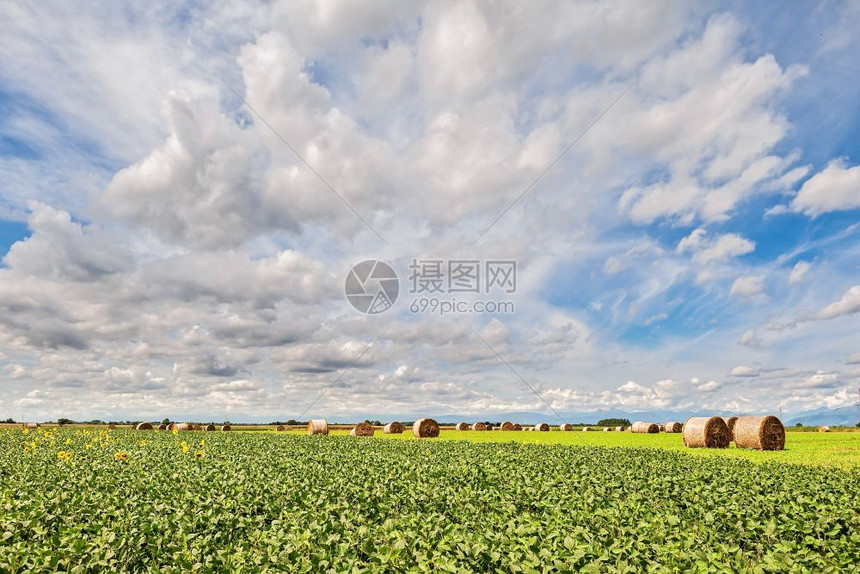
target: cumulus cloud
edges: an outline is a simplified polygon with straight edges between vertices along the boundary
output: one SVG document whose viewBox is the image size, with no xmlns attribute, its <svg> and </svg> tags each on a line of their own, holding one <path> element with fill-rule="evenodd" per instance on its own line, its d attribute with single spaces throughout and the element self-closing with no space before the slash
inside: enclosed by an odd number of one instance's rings
<svg viewBox="0 0 860 574">
<path fill-rule="evenodd" d="M 717 263 L 726 261 L 731 258 L 751 253 L 755 248 L 755 243 L 739 235 L 733 233 L 718 235 L 710 238 L 704 229 L 697 229 L 679 242 L 676 251 L 680 254 L 690 252 L 695 262 L 702 264 Z"/>
<path fill-rule="evenodd" d="M 766 290 L 765 278 L 762 274 L 758 276 L 747 276 L 738 278 L 733 283 L 730 290 L 731 295 L 737 295 L 745 297 L 751 297 L 762 294 Z"/>
<path fill-rule="evenodd" d="M 802 282 L 810 270 L 811 268 L 811 264 L 805 261 L 798 261 L 792 269 L 789 278 L 789 284 L 797 284 Z"/>
<path fill-rule="evenodd" d="M 731 370 L 730 375 L 737 377 L 758 377 L 760 373 L 759 369 L 755 367 L 741 366 L 736 366 Z"/>
<path fill-rule="evenodd" d="M 744 61 L 736 47 L 743 27 L 730 14 L 711 17 L 703 36 L 689 42 L 679 51 L 648 63 L 643 73 L 643 86 L 666 99 L 639 117 L 626 118 L 630 126 L 630 142 L 641 149 L 653 149 L 663 161 L 669 175 L 655 184 L 630 186 L 622 196 L 618 206 L 635 222 L 643 224 L 665 218 L 689 225 L 697 220 L 716 221 L 725 220 L 738 203 L 766 184 L 772 189 L 794 161 L 791 157 L 780 157 L 772 153 L 773 147 L 787 134 L 788 124 L 784 117 L 775 114 L 767 103 L 778 97 L 807 71 L 800 67 L 783 69 L 771 55 L 763 56 L 752 62 Z"/>
<path fill-rule="evenodd" d="M 840 300 L 830 304 L 821 310 L 817 315 L 817 319 L 830 319 L 845 315 L 852 314 L 860 312 L 860 285 L 849 288 Z"/>
<path fill-rule="evenodd" d="M 738 341 L 739 344 L 750 347 L 750 348 L 759 349 L 764 347 L 764 340 L 758 336 L 755 330 L 746 330 L 741 336 Z"/>
<path fill-rule="evenodd" d="M 792 209 L 814 217 L 828 212 L 855 209 L 860 208 L 860 166 L 846 167 L 843 161 L 833 161 L 822 170 L 807 180 L 790 204 Z"/>
<path fill-rule="evenodd" d="M 797 153 L 778 151 L 791 125 L 780 104 L 806 70 L 780 64 L 775 57 L 745 43 L 744 17 L 679 8 L 675 2 L 530 3 L 514 8 L 469 2 L 451 4 L 275 2 L 255 10 L 206 4 L 192 21 L 174 10 L 141 5 L 119 10 L 109 2 L 75 10 L 46 4 L 0 6 L 0 25 L 9 57 L 0 62 L 0 75 L 16 87 L 8 126 L 38 157 L 0 157 L 7 178 L 0 213 L 26 222 L 30 232 L 8 249 L 0 269 L 0 356 L 4 401 L 34 416 L 190 415 L 295 416 L 340 375 L 344 375 L 315 408 L 347 418 L 374 409 L 409 415 L 415 411 L 443 413 L 543 409 L 543 405 L 472 332 L 473 328 L 559 408 L 722 408 L 768 399 L 755 388 L 732 394 L 718 376 L 733 364 L 716 366 L 690 352 L 693 344 L 725 357 L 736 351 L 737 304 L 710 281 L 742 275 L 730 292 L 751 297 L 764 291 L 762 270 L 732 268 L 757 245 L 739 233 L 715 229 L 756 194 L 782 193 L 807 175 Z M 355 261 L 381 256 L 398 263 L 416 256 L 517 259 L 521 278 L 514 316 L 416 317 L 398 306 L 381 317 L 359 316 L 342 297 L 344 274 Z M 630 85 L 625 95 L 500 221 L 474 250 L 465 247 L 519 196 Z M 819 213 L 801 197 L 821 198 L 812 182 L 845 166 L 835 164 L 809 180 L 794 201 L 807 213 Z M 822 310 L 821 318 L 854 312 L 849 294 Z M 738 342 L 754 349 L 765 345 L 751 328 Z M 383 246 L 349 207 L 388 239 Z M 260 118 L 220 82 L 222 77 L 242 95 Z M 797 265 L 788 280 L 797 285 L 808 270 Z M 818 390 L 797 388 L 798 397 L 812 401 Z M 826 364 L 806 367 L 806 379 Z M 279 137 L 316 170 L 323 182 Z M 663 357 L 685 357 L 674 366 Z"/>
</svg>

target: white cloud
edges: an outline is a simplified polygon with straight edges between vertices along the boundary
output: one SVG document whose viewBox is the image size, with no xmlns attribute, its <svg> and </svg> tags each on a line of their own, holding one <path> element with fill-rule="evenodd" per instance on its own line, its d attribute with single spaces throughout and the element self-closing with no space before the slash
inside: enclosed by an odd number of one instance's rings
<svg viewBox="0 0 860 574">
<path fill-rule="evenodd" d="M 762 274 L 758 276 L 747 276 L 736 279 L 733 283 L 730 291 L 731 295 L 738 295 L 746 297 L 751 297 L 762 294 L 766 290 L 765 278 Z"/>
<path fill-rule="evenodd" d="M 827 212 L 854 209 L 860 208 L 860 166 L 846 167 L 842 161 L 833 161 L 822 170 L 807 180 L 791 203 L 791 209 L 814 217 Z"/>
<path fill-rule="evenodd" d="M 740 366 L 736 366 L 731 370 L 730 375 L 737 377 L 758 377 L 761 371 L 756 367 Z"/>
<path fill-rule="evenodd" d="M 860 312 L 860 285 L 849 288 L 840 300 L 827 306 L 820 311 L 817 316 L 818 319 L 831 319 L 840 316 Z"/>
<path fill-rule="evenodd" d="M 676 250 L 678 254 L 692 253 L 692 259 L 696 262 L 703 265 L 724 262 L 731 258 L 751 253 L 755 250 L 755 243 L 739 235 L 732 233 L 718 235 L 710 238 L 704 229 L 697 229 L 678 243 Z"/>
<path fill-rule="evenodd" d="M 680 8 L 673 2 L 529 3 L 513 8 L 480 3 L 314 2 L 299 0 L 253 8 L 203 4 L 192 21 L 164 6 L 95 4 L 72 11 L 58 4 L 7 4 L 0 7 L 0 26 L 9 57 L 0 62 L 1 76 L 16 86 L 6 130 L 35 149 L 37 159 L 0 156 L 5 185 L 0 212 L 27 223 L 32 234 L 11 247 L 0 270 L 0 362 L 4 407 L 16 404 L 30 417 L 149 416 L 294 417 L 383 331 L 381 322 L 354 314 L 342 297 L 344 273 L 356 261 L 381 256 L 398 264 L 417 256 L 517 259 L 521 278 L 516 315 L 492 317 L 414 317 L 398 306 L 383 318 L 392 328 L 318 404 L 319 413 L 348 417 L 374 409 L 406 415 L 420 411 L 478 413 L 542 409 L 542 405 L 472 333 L 473 327 L 554 403 L 571 408 L 711 409 L 768 403 L 767 389 L 743 389 L 719 379 L 751 351 L 736 346 L 738 310 L 715 280 L 764 273 L 736 267 L 757 245 L 739 233 L 708 231 L 758 194 L 783 192 L 806 175 L 800 151 L 780 154 L 777 145 L 792 127 L 781 103 L 804 69 L 780 65 L 775 57 L 745 43 L 744 17 Z M 633 87 L 472 251 L 466 248 L 631 82 Z M 225 78 L 390 244 L 382 246 L 346 206 L 218 79 Z M 794 342 L 767 335 L 788 354 L 809 345 L 799 381 L 834 366 L 809 356 L 829 343 L 800 336 Z M 774 288 L 775 305 L 743 308 L 748 326 L 761 324 L 787 302 Z M 624 335 L 669 318 L 643 347 Z M 803 401 L 840 401 L 840 387 L 826 397 L 798 388 Z M 798 287 L 791 295 L 812 309 L 825 307 Z M 738 342 L 755 349 L 765 345 L 751 328 Z M 852 349 L 833 346 L 820 355 L 845 357 Z M 752 294 L 758 287 L 740 282 L 734 292 Z M 662 219 L 669 225 L 633 227 Z"/>
<path fill-rule="evenodd" d="M 789 284 L 797 284 L 803 281 L 806 276 L 811 268 L 811 264 L 805 261 L 798 261 L 793 268 L 789 277 Z"/>
<path fill-rule="evenodd" d="M 771 192 L 780 188 L 780 183 L 795 160 L 792 156 L 780 157 L 772 154 L 773 147 L 788 133 L 788 120 L 774 112 L 771 103 L 785 93 L 807 70 L 797 66 L 783 69 L 770 54 L 751 62 L 745 61 L 737 48 L 743 28 L 731 14 L 711 17 L 703 36 L 689 41 L 676 52 L 649 62 L 643 71 L 642 90 L 653 94 L 660 103 L 638 114 L 633 113 L 624 118 L 628 126 L 627 140 L 635 152 L 652 154 L 661 160 L 668 174 L 660 181 L 646 185 L 632 185 L 622 195 L 619 206 L 635 223 L 645 224 L 664 218 L 687 226 L 697 220 L 720 221 L 727 219 L 738 204 L 756 192 Z"/>
<path fill-rule="evenodd" d="M 744 332 L 741 336 L 738 341 L 739 344 L 750 347 L 750 348 L 759 349 L 764 347 L 764 343 L 763 339 L 758 336 L 755 330 L 750 329 Z"/>
</svg>

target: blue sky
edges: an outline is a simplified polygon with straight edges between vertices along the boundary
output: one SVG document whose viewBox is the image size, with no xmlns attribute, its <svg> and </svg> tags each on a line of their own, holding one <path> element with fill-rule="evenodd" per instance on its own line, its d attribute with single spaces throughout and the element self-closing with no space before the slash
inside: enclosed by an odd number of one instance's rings
<svg viewBox="0 0 860 574">
<path fill-rule="evenodd" d="M 559 411 L 606 409 L 787 413 L 853 404 L 860 379 L 860 111 L 859 8 L 852 2 L 642 4 L 612 1 L 527 5 L 275 2 L 255 9 L 202 4 L 179 12 L 166 3 L 135 3 L 122 10 L 97 3 L 75 12 L 57 3 L 0 9 L 4 44 L 0 67 L 0 390 L 0 415 L 35 418 L 205 415 L 289 418 L 361 356 L 310 414 L 344 419 L 372 412 L 478 415 L 546 409 L 474 335 L 474 328 Z M 374 257 L 389 261 L 402 273 L 414 257 L 516 259 L 520 274 L 515 314 L 427 317 L 408 312 L 409 293 L 401 293 L 397 307 L 378 316 L 358 315 L 343 298 L 343 279 L 353 263 Z M 604 111 L 606 115 L 472 248 L 470 243 Z M 315 169 L 316 175 L 280 140 L 281 136 Z M 252 112 L 223 82 L 242 93 Z"/>
</svg>

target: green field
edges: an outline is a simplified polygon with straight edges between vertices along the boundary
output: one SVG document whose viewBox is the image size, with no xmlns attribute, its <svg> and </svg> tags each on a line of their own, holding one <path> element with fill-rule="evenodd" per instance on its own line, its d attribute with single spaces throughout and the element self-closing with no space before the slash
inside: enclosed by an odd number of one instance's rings
<svg viewBox="0 0 860 574">
<path fill-rule="evenodd" d="M 857 572 L 860 553 L 860 474 L 855 470 L 785 463 L 781 457 L 809 458 L 817 443 L 833 450 L 843 438 L 855 449 L 854 435 L 790 434 L 786 453 L 761 453 L 758 461 L 677 453 L 680 436 L 586 433 L 587 447 L 572 433 L 517 433 L 514 441 L 502 433 L 443 432 L 443 438 L 472 440 L 383 439 L 303 436 L 292 433 L 179 433 L 63 429 L 47 431 L 0 430 L 0 571 L 329 572 L 431 571 L 466 572 L 740 572 Z"/>
<path fill-rule="evenodd" d="M 584 432 L 576 431 L 562 432 L 554 430 L 549 432 L 508 432 L 496 431 L 484 432 L 443 430 L 439 438 L 446 440 L 465 440 L 477 442 L 506 442 L 513 441 L 529 444 L 554 444 L 575 446 L 629 447 L 656 448 L 687 453 L 695 456 L 740 458 L 758 462 L 772 462 L 797 463 L 848 468 L 860 468 L 860 432 L 834 432 L 828 433 L 788 431 L 785 451 L 765 452 L 735 448 L 734 443 L 728 449 L 689 449 L 684 446 L 680 434 L 635 434 L 628 432 Z M 375 437 L 390 439 L 414 439 L 409 432 L 399 435 L 385 435 L 378 430 Z M 345 431 L 338 431 L 334 434 L 349 434 Z"/>
</svg>

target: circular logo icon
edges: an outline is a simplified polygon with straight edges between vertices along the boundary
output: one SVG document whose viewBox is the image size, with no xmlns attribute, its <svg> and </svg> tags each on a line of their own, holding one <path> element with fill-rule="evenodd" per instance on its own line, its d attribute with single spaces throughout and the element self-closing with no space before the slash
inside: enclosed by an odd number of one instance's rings
<svg viewBox="0 0 860 574">
<path fill-rule="evenodd" d="M 345 294 L 347 299 L 356 310 L 366 314 L 379 314 L 390 308 L 397 299 L 399 292 L 399 280 L 395 271 L 389 264 L 378 260 L 366 260 L 353 266 L 347 275 L 345 282 Z"/>
</svg>

